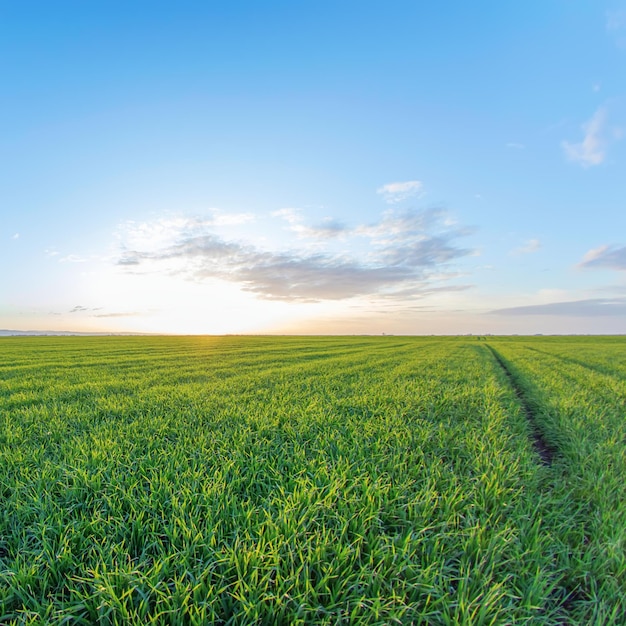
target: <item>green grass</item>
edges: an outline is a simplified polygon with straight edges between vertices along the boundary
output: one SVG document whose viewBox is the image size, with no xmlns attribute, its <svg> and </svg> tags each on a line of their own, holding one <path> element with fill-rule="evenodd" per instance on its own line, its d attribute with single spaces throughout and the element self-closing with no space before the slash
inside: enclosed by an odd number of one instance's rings
<svg viewBox="0 0 626 626">
<path fill-rule="evenodd" d="M 626 338 L 490 338 L 487 342 L 466 338 L 139 337 L 59 338 L 2 338 L 0 347 L 0 623 L 107 624 L 411 624 L 621 624 L 626 613 L 625 542 L 625 404 Z M 553 465 L 545 466 L 534 449 L 529 423 L 509 379 L 486 344 L 499 354 L 535 415 L 539 428 L 558 451 Z"/>
</svg>

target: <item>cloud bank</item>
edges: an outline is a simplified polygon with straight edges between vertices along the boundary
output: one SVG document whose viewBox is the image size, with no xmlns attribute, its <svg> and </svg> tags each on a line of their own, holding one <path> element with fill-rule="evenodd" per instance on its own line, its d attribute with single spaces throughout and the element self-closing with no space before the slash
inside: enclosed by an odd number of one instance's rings
<svg viewBox="0 0 626 626">
<path fill-rule="evenodd" d="M 213 232 L 211 221 L 194 218 L 179 218 L 148 223 L 127 223 L 122 228 L 121 251 L 116 265 L 130 272 L 163 272 L 195 281 L 219 279 L 237 283 L 243 289 L 265 299 L 301 301 L 337 300 L 366 295 L 403 296 L 412 291 L 415 296 L 431 291 L 435 285 L 444 282 L 454 276 L 446 270 L 452 262 L 470 254 L 472 250 L 457 245 L 457 240 L 468 234 L 470 230 L 455 225 L 440 208 L 423 211 L 385 212 L 378 222 L 349 228 L 341 223 L 331 221 L 315 227 L 307 227 L 296 213 L 282 211 L 275 216 L 286 220 L 295 230 L 296 236 L 329 239 L 341 234 L 344 239 L 341 253 L 334 253 L 327 247 L 311 252 L 295 249 L 270 250 L 262 249 L 245 242 L 224 239 Z"/>
<path fill-rule="evenodd" d="M 626 298 L 598 298 L 573 301 L 567 301 L 542 304 L 505 308 L 494 310 L 489 313 L 493 314 L 511 316 L 524 316 L 533 315 L 552 316 L 585 317 L 626 316 Z"/>
</svg>

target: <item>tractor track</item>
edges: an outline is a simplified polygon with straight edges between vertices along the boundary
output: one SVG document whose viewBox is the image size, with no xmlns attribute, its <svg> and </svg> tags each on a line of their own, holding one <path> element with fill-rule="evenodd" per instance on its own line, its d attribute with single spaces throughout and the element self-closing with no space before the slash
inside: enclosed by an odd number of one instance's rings
<svg viewBox="0 0 626 626">
<path fill-rule="evenodd" d="M 537 422 L 535 412 L 528 400 L 524 390 L 519 384 L 500 354 L 490 345 L 485 345 L 506 376 L 510 385 L 518 399 L 522 409 L 531 428 L 531 436 L 534 447 L 540 458 L 543 465 L 547 466 L 551 466 L 558 453 L 557 449 L 546 440 Z"/>
</svg>

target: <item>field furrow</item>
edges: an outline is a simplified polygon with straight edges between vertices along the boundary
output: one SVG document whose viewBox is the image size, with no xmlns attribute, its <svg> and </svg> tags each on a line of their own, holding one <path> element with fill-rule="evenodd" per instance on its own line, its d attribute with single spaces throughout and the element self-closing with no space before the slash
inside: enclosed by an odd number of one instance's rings
<svg viewBox="0 0 626 626">
<path fill-rule="evenodd" d="M 624 481 L 626 465 L 626 382 L 618 376 L 595 370 L 566 357 L 553 355 L 551 345 L 545 354 L 534 349 L 534 343 L 521 340 L 493 342 L 505 359 L 532 406 L 540 427 L 560 453 L 553 485 L 554 496 L 562 498 L 567 508 L 561 534 L 567 538 L 570 548 L 566 563 L 570 587 L 575 598 L 574 611 L 582 611 L 586 620 L 595 623 L 622 623 L 626 608 L 626 488 Z"/>
</svg>

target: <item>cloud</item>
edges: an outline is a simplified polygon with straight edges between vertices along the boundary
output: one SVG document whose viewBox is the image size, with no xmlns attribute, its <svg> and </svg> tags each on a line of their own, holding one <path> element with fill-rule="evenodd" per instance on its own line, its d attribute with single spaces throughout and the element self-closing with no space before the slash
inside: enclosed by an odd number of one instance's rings
<svg viewBox="0 0 626 626">
<path fill-rule="evenodd" d="M 623 9 L 615 11 L 606 11 L 606 31 L 615 37 L 615 42 L 620 49 L 626 47 L 626 39 L 624 36 L 624 31 L 626 31 L 626 9 Z"/>
<path fill-rule="evenodd" d="M 329 218 L 316 225 L 310 226 L 299 225 L 293 229 L 300 237 L 318 240 L 326 240 L 336 238 L 340 238 L 349 232 L 349 228 L 342 222 Z"/>
<path fill-rule="evenodd" d="M 582 125 L 584 135 L 582 141 L 578 143 L 574 143 L 562 140 L 561 145 L 567 159 L 576 163 L 586 168 L 605 163 L 608 148 L 614 143 L 624 137 L 624 130 L 623 125 L 615 125 L 615 115 L 623 115 L 623 104 L 621 100 L 615 99 L 596 110 L 589 121 Z M 611 109 L 612 124 L 608 124 L 609 112 L 609 105 Z"/>
<path fill-rule="evenodd" d="M 214 209 L 211 221 L 213 225 L 217 227 L 226 226 L 231 226 L 254 222 L 256 218 L 254 214 L 250 213 L 243 213 L 231 214 L 225 213 L 220 210 Z"/>
<path fill-rule="evenodd" d="M 506 145 L 507 148 L 518 150 L 521 150 L 525 148 L 525 144 L 514 142 L 508 142 Z"/>
<path fill-rule="evenodd" d="M 93 317 L 102 318 L 132 317 L 144 315 L 146 313 L 134 312 L 112 312 L 110 313 L 103 313 L 94 315 Z"/>
<path fill-rule="evenodd" d="M 378 222 L 349 229 L 341 224 L 330 221 L 326 225 L 327 234 L 341 232 L 347 238 L 340 254 L 334 254 L 327 250 L 313 252 L 300 250 L 264 250 L 246 243 L 225 240 L 214 233 L 206 223 L 196 222 L 193 229 L 188 221 L 182 220 L 176 232 L 169 223 L 168 240 L 161 239 L 158 245 L 142 237 L 147 232 L 163 232 L 161 224 L 127 224 L 128 235 L 121 244 L 121 253 L 117 262 L 119 266 L 133 266 L 133 271 L 161 271 L 182 276 L 190 280 L 220 279 L 237 283 L 245 290 L 267 299 L 302 301 L 337 300 L 365 295 L 398 293 L 413 288 L 431 290 L 446 266 L 457 259 L 469 255 L 472 251 L 456 245 L 456 240 L 468 234 L 470 230 L 457 226 L 440 208 L 424 211 L 386 212 Z M 297 213 L 282 211 L 279 216 L 298 225 Z M 323 226 L 310 229 L 322 234 Z M 146 245 L 128 245 L 142 241 Z"/>
<path fill-rule="evenodd" d="M 76 305 L 68 312 L 71 313 L 78 313 L 96 311 L 102 310 L 102 307 L 87 307 L 80 305 Z"/>
<path fill-rule="evenodd" d="M 121 225 L 118 230 L 117 237 L 121 245 L 146 249 L 159 249 L 174 242 L 178 238 L 195 233 L 202 230 L 242 224 L 254 221 L 255 216 L 250 213 L 227 214 L 217 209 L 211 209 L 210 216 L 195 216 L 173 215 L 149 222 L 141 222 L 129 221 Z"/>
<path fill-rule="evenodd" d="M 451 229 L 455 224 L 443 209 L 432 208 L 426 210 L 416 211 L 418 210 L 398 211 L 392 209 L 386 210 L 379 221 L 373 224 L 357 226 L 354 230 L 355 234 L 369 238 L 376 244 L 383 245 L 405 240 L 415 240 L 424 237 L 426 233 L 435 231 L 439 228 Z M 468 230 L 461 234 L 469 234 Z"/>
<path fill-rule="evenodd" d="M 12 235 L 11 239 L 15 240 L 19 239 L 20 236 L 19 233 L 14 233 L 16 234 Z"/>
<path fill-rule="evenodd" d="M 377 193 L 383 197 L 386 202 L 392 204 L 400 202 L 419 193 L 423 186 L 422 182 L 414 180 L 415 181 L 396 182 L 386 184 L 377 189 Z"/>
<path fill-rule="evenodd" d="M 415 297 L 423 298 L 425 296 L 440 293 L 458 292 L 465 291 L 474 287 L 475 285 L 468 284 L 458 285 L 446 285 L 434 286 L 426 282 L 389 294 L 380 294 L 381 301 L 396 300 L 399 298 L 408 299 Z M 428 308 L 424 305 L 417 306 L 412 303 L 409 307 L 410 309 L 421 308 Z M 406 308 L 406 302 L 397 302 L 397 307 Z M 455 278 L 459 274 L 452 273 L 448 278 Z M 446 277 L 441 277 L 444 281 Z"/>
<path fill-rule="evenodd" d="M 489 313 L 494 314 L 511 316 L 542 315 L 546 315 L 578 317 L 626 316 L 626 298 L 615 298 L 609 299 L 598 298 L 574 301 L 568 301 L 506 308 L 494 310 Z"/>
<path fill-rule="evenodd" d="M 312 228 L 316 233 L 321 233 L 325 236 L 332 233 L 332 236 L 336 236 L 348 232 L 348 227 L 342 222 L 332 218 L 325 218 L 322 222 Z"/>
<path fill-rule="evenodd" d="M 578 267 L 585 268 L 589 268 L 604 267 L 619 270 L 626 270 L 626 247 L 621 247 L 604 245 L 594 249 L 589 250 L 584 256 Z"/>
<path fill-rule="evenodd" d="M 517 255 L 533 253 L 537 251 L 541 248 L 541 241 L 537 238 L 533 238 L 525 241 L 523 245 L 515 249 L 510 253 L 513 255 Z"/>
<path fill-rule="evenodd" d="M 310 226 L 305 225 L 302 213 L 299 209 L 285 208 L 271 212 L 271 216 L 280 218 L 287 222 L 288 226 L 288 230 L 295 233 L 299 238 L 304 238 L 316 240 L 326 240 L 334 238 L 338 238 L 347 233 L 349 229 L 344 223 L 332 218 L 326 218 L 320 223 L 316 225 Z"/>
<path fill-rule="evenodd" d="M 561 145 L 568 160 L 575 162 L 586 168 L 601 164 L 606 159 L 606 152 L 611 139 L 619 139 L 619 132 L 609 133 L 606 128 L 607 112 L 606 108 L 600 107 L 594 114 L 589 121 L 582 125 L 584 136 L 581 142 L 577 143 L 571 143 L 567 141 L 563 141 Z"/>
<path fill-rule="evenodd" d="M 75 305 L 69 312 L 70 314 L 77 313 L 89 313 L 91 317 L 102 318 L 106 318 L 125 317 L 143 315 L 143 313 L 135 312 L 104 312 L 98 313 L 99 311 L 103 311 L 103 307 L 88 307 L 80 305 Z M 50 313 L 55 315 L 59 315 L 59 313 Z"/>
<path fill-rule="evenodd" d="M 131 266 L 140 264 L 140 260 L 131 256 L 125 256 L 119 259 L 118 258 L 117 264 L 120 265 Z"/>
<path fill-rule="evenodd" d="M 606 30 L 611 36 L 615 38 L 615 43 L 618 48 L 626 49 L 626 37 L 623 35 L 626 30 L 626 9 L 619 9 L 617 10 L 607 11 L 605 15 L 606 17 Z"/>
<path fill-rule="evenodd" d="M 292 208 L 283 208 L 274 211 L 270 214 L 274 217 L 278 217 L 283 219 L 290 224 L 294 224 L 302 222 L 302 212 L 300 209 Z"/>
<path fill-rule="evenodd" d="M 617 10 L 613 11 L 606 11 L 606 27 L 607 31 L 612 31 L 621 30 L 626 28 L 626 10 Z"/>
</svg>

